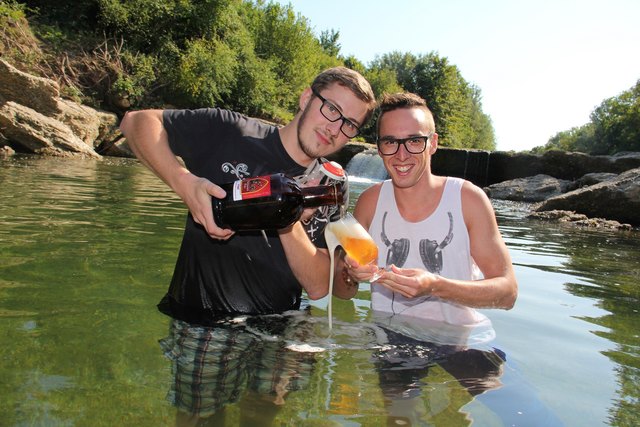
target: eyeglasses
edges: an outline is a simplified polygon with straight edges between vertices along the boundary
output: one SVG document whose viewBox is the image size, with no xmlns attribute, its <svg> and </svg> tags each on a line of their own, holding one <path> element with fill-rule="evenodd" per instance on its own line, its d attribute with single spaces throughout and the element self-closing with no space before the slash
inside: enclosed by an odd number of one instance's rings
<svg viewBox="0 0 640 427">
<path fill-rule="evenodd" d="M 358 126 L 348 119 L 343 116 L 343 115 L 334 104 L 327 100 L 314 90 L 311 91 L 316 97 L 322 101 L 322 105 L 320 107 L 320 111 L 323 116 L 332 123 L 342 119 L 340 130 L 347 138 L 354 138 L 359 134 L 360 130 Z"/>
<path fill-rule="evenodd" d="M 433 133 L 426 136 L 414 136 L 406 138 L 397 139 L 391 138 L 383 138 L 377 140 L 377 146 L 381 155 L 387 156 L 396 154 L 399 149 L 400 145 L 404 145 L 408 153 L 413 154 L 419 154 L 425 151 L 429 140 L 433 134 Z"/>
</svg>

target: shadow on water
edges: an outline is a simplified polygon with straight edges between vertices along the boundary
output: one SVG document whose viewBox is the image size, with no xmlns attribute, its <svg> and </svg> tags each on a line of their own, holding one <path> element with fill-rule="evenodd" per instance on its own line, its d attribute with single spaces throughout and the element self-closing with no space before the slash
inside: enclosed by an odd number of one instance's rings
<svg viewBox="0 0 640 427">
<path fill-rule="evenodd" d="M 276 425 L 386 425 L 389 418 L 416 425 L 633 425 L 640 417 L 639 401 L 638 278 L 639 241 L 636 235 L 574 228 L 526 219 L 527 205 L 495 202 L 499 224 L 513 259 L 520 286 L 519 299 L 513 311 L 487 310 L 496 334 L 495 341 L 471 340 L 464 346 L 454 346 L 449 338 L 430 336 L 431 345 L 399 337 L 369 311 L 369 285 L 363 284 L 354 300 L 334 300 L 334 330 L 327 331 L 326 299 L 308 302 L 305 311 L 264 318 L 250 318 L 227 324 L 224 333 L 236 334 L 239 345 L 226 353 L 228 362 L 199 365 L 218 372 L 226 366 L 228 380 L 219 394 L 204 393 L 201 400 L 185 398 L 183 404 L 210 404 L 213 399 L 232 399 L 225 412 L 226 425 L 239 425 L 239 420 L 272 416 Z M 0 342 L 1 425 L 106 425 L 167 426 L 194 423 L 193 418 L 176 415 L 176 394 L 199 378 L 211 386 L 211 370 L 190 370 L 190 353 L 177 344 L 175 326 L 155 309 L 171 277 L 187 211 L 175 195 L 136 161 L 124 159 L 80 160 L 19 157 L 0 161 Z M 353 179 L 351 204 L 374 179 Z M 195 340 L 183 340 L 181 344 L 195 343 L 212 331 L 200 331 Z M 211 339 L 212 348 L 229 341 Z M 442 333 L 446 326 L 424 328 Z"/>
</svg>

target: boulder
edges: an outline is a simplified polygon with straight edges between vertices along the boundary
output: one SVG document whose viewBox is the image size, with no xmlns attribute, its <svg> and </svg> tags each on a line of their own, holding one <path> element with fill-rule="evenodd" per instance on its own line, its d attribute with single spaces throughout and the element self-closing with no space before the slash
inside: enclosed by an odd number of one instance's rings
<svg viewBox="0 0 640 427">
<path fill-rule="evenodd" d="M 573 211 L 594 218 L 604 218 L 630 224 L 634 226 L 640 226 L 640 168 L 635 168 L 622 173 L 615 178 L 601 182 L 597 184 L 579 188 L 564 194 L 547 199 L 534 207 L 534 211 L 538 212 L 554 210 L 562 210 Z"/>
<path fill-rule="evenodd" d="M 576 183 L 578 188 L 581 187 L 593 185 L 610 180 L 616 178 L 619 174 L 602 172 L 598 173 L 590 173 L 586 174 L 577 180 Z"/>
<path fill-rule="evenodd" d="M 97 152 L 89 153 L 96 147 L 108 141 L 113 141 L 123 137 L 118 128 L 119 119 L 116 114 L 96 110 L 90 107 L 60 97 L 60 91 L 57 83 L 52 80 L 31 75 L 18 70 L 5 61 L 0 59 L 0 105 L 3 109 L 3 121 L 13 123 L 10 130 L 3 130 L 7 145 L 18 150 L 41 154 L 61 155 L 65 151 L 96 157 Z M 17 117 L 30 117 L 21 127 L 16 121 Z M 78 138 L 88 147 L 84 148 L 76 145 Z M 76 137 L 71 139 L 70 132 Z M 121 155 L 125 155 L 126 151 L 122 150 Z"/>
<path fill-rule="evenodd" d="M 10 147 L 5 145 L 1 145 L 0 148 L 0 157 L 9 157 L 15 154 L 15 150 L 14 150 Z"/>
<path fill-rule="evenodd" d="M 488 186 L 483 189 L 490 198 L 497 199 L 530 202 L 539 202 L 554 196 L 562 194 L 575 188 L 575 184 L 572 181 L 559 179 L 545 174 L 539 174 L 531 177 L 521 178 L 506 181 Z"/>
<path fill-rule="evenodd" d="M 114 140 L 106 142 L 97 147 L 96 150 L 99 154 L 107 156 L 116 157 L 134 158 L 136 156 L 132 151 L 128 145 L 125 136 L 120 136 Z"/>
<path fill-rule="evenodd" d="M 606 229 L 630 231 L 634 228 L 629 224 L 623 224 L 617 221 L 600 218 L 590 218 L 583 214 L 579 214 L 573 211 L 555 210 L 549 211 L 533 212 L 528 215 L 529 218 L 554 222 L 567 223 L 574 225 L 592 228 L 602 228 Z"/>
<path fill-rule="evenodd" d="M 37 111 L 44 115 L 50 116 L 59 113 L 58 104 L 57 100 L 60 96 L 60 92 L 58 83 L 52 80 L 27 74 L 17 69 L 5 61 L 0 58 L 0 103 L 7 101 L 13 101 Z"/>
<path fill-rule="evenodd" d="M 78 154 L 90 157 L 100 157 L 97 153 L 74 133 L 70 127 L 55 119 L 46 116 L 28 107 L 9 101 L 0 106 L 0 127 L 5 138 L 10 141 L 20 141 L 20 146 L 26 151 L 38 154 L 61 156 L 74 154 Z"/>
<path fill-rule="evenodd" d="M 58 99 L 57 104 L 59 109 L 59 113 L 50 116 L 65 124 L 82 140 L 89 146 L 93 147 L 94 142 L 98 139 L 101 122 L 95 109 L 64 99 Z"/>
</svg>

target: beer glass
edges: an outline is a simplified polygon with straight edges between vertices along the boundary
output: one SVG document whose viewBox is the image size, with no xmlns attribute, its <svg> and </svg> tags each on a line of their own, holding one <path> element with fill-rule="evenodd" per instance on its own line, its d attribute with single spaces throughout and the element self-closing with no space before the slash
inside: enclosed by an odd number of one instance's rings
<svg viewBox="0 0 640 427">
<path fill-rule="evenodd" d="M 351 213 L 346 213 L 344 217 L 337 221 L 331 222 L 326 226 L 325 237 L 329 234 L 333 234 L 338 243 L 350 257 L 354 259 L 361 265 L 365 265 L 376 261 L 378 256 L 378 250 L 377 246 L 370 235 L 356 219 Z"/>
<path fill-rule="evenodd" d="M 332 329 L 332 300 L 334 269 L 335 263 L 334 258 L 336 246 L 341 246 L 349 256 L 357 261 L 360 265 L 364 265 L 376 262 L 378 255 L 378 250 L 377 246 L 370 235 L 351 213 L 346 213 L 341 219 L 329 223 L 325 229 L 325 237 L 331 260 L 330 265 L 329 295 L 328 308 L 328 317 L 329 329 Z M 375 273 L 371 281 L 376 281 L 379 277 L 379 273 Z"/>
</svg>

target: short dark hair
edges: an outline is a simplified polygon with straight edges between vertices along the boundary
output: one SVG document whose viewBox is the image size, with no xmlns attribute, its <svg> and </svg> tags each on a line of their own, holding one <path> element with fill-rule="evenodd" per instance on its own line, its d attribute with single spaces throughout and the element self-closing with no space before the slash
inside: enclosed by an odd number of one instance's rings
<svg viewBox="0 0 640 427">
<path fill-rule="evenodd" d="M 381 119 L 385 113 L 398 109 L 421 108 L 425 110 L 428 114 L 427 115 L 432 123 L 430 123 L 431 127 L 430 131 L 435 132 L 435 123 L 433 120 L 433 114 L 430 109 L 429 109 L 425 100 L 417 94 L 409 92 L 404 92 L 400 93 L 395 93 L 391 94 L 385 93 L 378 105 L 378 113 L 376 131 L 379 136 L 380 125 Z"/>
</svg>

